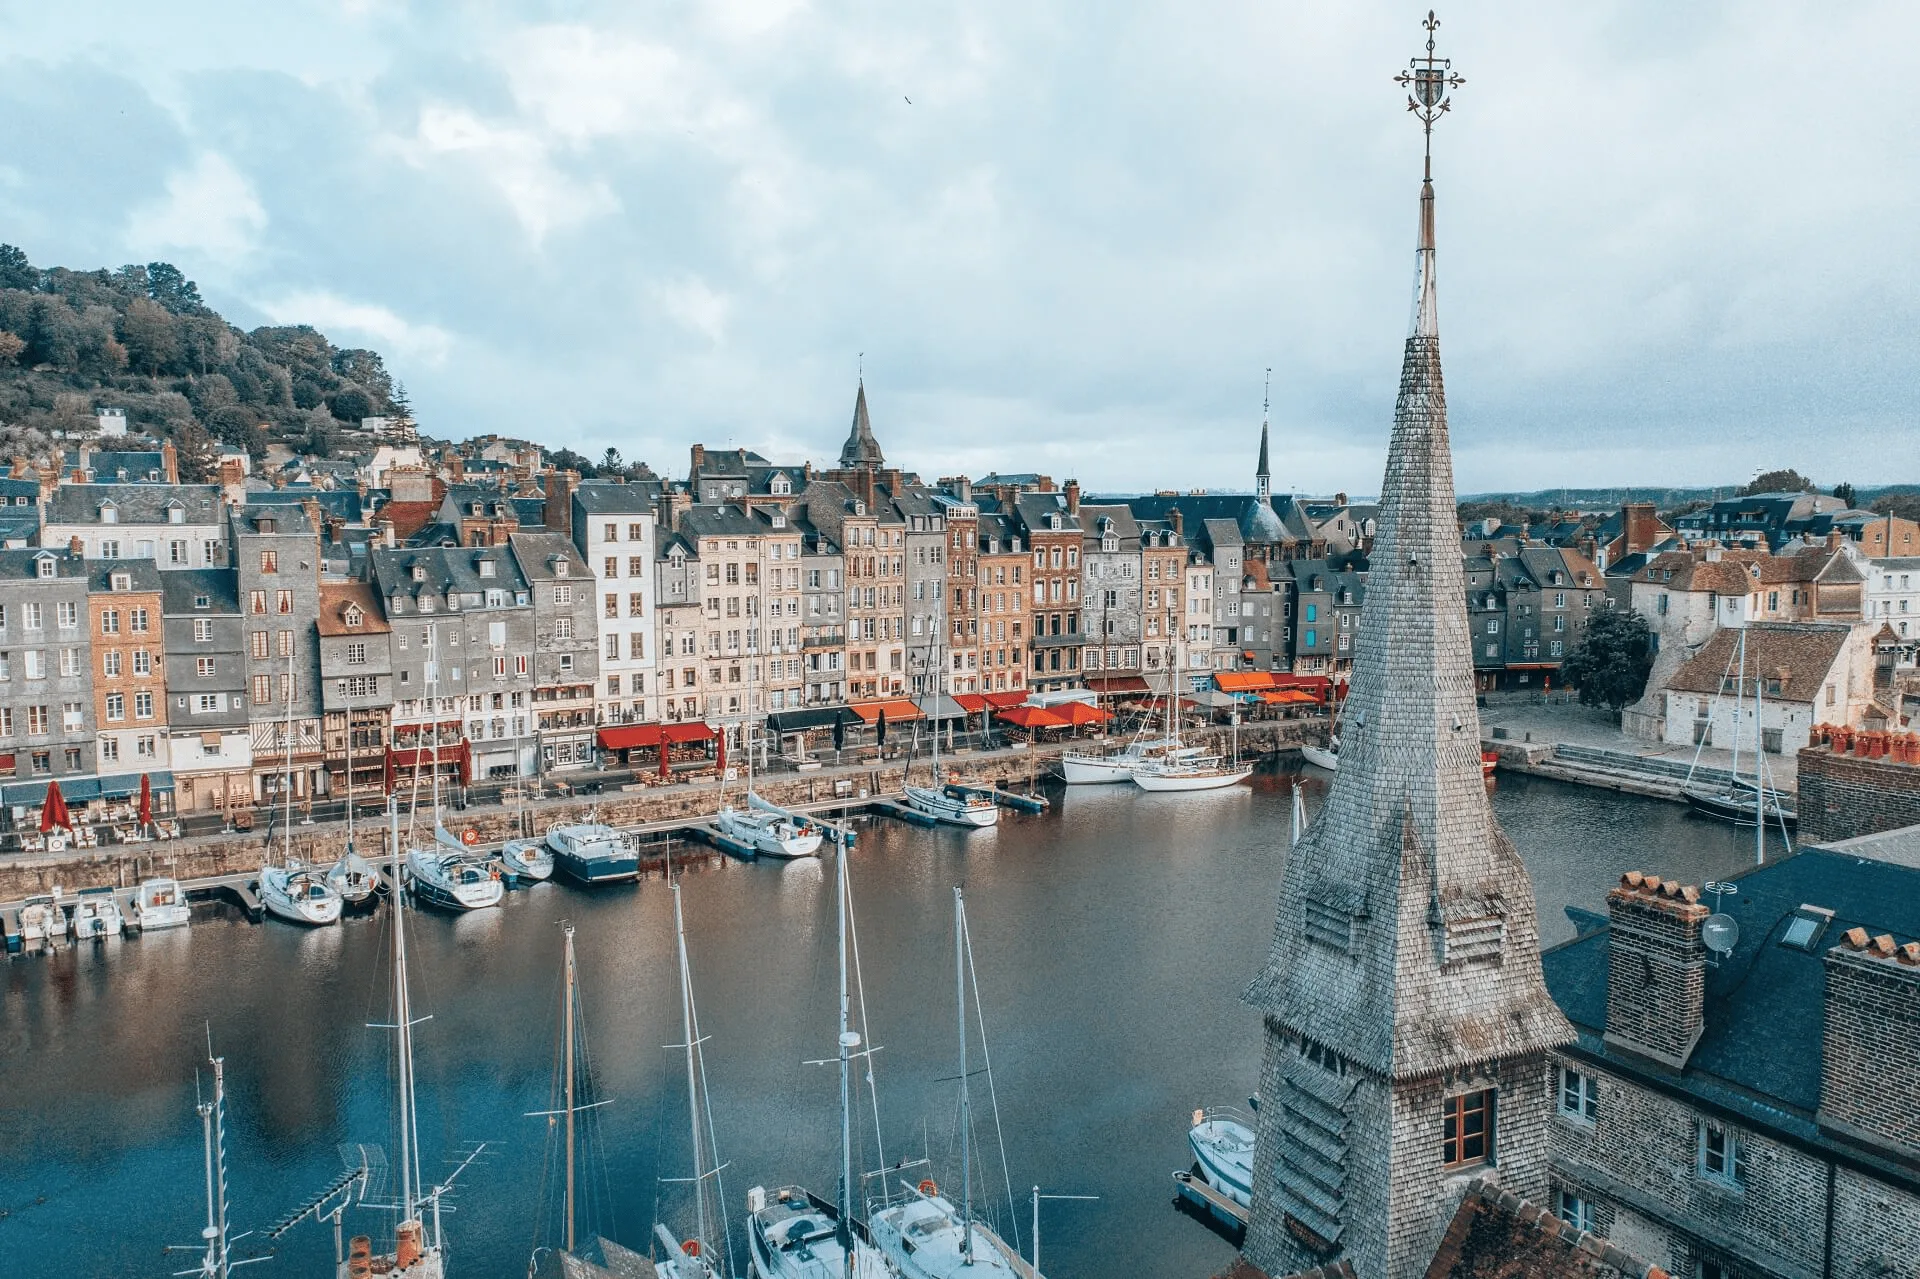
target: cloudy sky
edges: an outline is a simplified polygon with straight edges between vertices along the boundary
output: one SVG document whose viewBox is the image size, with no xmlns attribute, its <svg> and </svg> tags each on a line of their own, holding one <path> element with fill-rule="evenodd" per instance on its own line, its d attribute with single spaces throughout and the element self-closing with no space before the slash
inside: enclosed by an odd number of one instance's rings
<svg viewBox="0 0 1920 1279">
<path fill-rule="evenodd" d="M 831 456 L 844 438 L 862 352 L 878 436 L 892 460 L 927 474 L 1033 468 L 1107 489 L 1249 486 L 1265 368 L 1272 367 L 1277 488 L 1377 490 L 1408 304 L 1421 139 L 1391 78 L 1419 48 L 1421 7 L 1379 3 L 1003 0 L 722 0 L 474 5 L 357 0 L 68 4 L 0 0 L 8 37 L 0 56 L 0 234 L 45 266 L 172 260 L 236 323 L 312 322 L 339 342 L 380 348 L 433 434 L 518 433 L 596 454 L 608 445 L 679 472 L 690 442 L 749 444 L 779 459 Z M 1461 488 L 1739 481 L 1759 467 L 1796 465 L 1822 482 L 1916 480 L 1916 94 L 1911 65 L 1920 19 L 1912 0 L 1453 2 L 1442 11 L 1441 47 L 1469 82 L 1437 134 L 1442 328 Z"/>
</svg>

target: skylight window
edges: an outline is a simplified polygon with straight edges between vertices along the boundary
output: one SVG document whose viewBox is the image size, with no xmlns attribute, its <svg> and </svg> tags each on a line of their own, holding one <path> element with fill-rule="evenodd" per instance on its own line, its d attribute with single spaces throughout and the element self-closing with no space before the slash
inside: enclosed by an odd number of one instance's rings
<svg viewBox="0 0 1920 1279">
<path fill-rule="evenodd" d="M 1789 917 L 1780 941 L 1780 945 L 1811 952 L 1832 920 L 1834 913 L 1824 908 L 1804 904 Z"/>
</svg>

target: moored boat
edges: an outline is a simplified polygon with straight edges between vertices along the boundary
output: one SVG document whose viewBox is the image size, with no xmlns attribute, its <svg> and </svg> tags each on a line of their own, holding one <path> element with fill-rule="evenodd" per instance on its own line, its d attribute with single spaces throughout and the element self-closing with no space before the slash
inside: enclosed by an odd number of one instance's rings
<svg viewBox="0 0 1920 1279">
<path fill-rule="evenodd" d="M 833 1204 L 795 1185 L 768 1192 L 758 1186 L 748 1192 L 748 1235 L 752 1272 L 756 1279 L 844 1279 L 848 1268 L 847 1253 L 853 1253 L 852 1269 L 855 1279 L 891 1279 L 891 1270 L 868 1239 L 867 1230 L 854 1220 L 843 1224 L 840 1210 Z"/>
<path fill-rule="evenodd" d="M 555 858 L 539 841 L 518 839 L 506 841 L 497 857 L 504 868 L 518 879 L 530 882 L 544 882 L 553 875 Z"/>
<path fill-rule="evenodd" d="M 1068 785 L 1125 783 L 1131 780 L 1133 770 L 1150 761 L 1164 757 L 1182 748 L 1178 737 L 1164 737 L 1148 741 L 1137 740 L 1116 751 L 1107 753 L 1081 752 L 1066 752 L 1059 759 L 1061 776 Z"/>
<path fill-rule="evenodd" d="M 639 864 L 638 851 L 629 837 L 612 827 L 595 822 L 554 826 L 546 834 L 546 844 L 553 853 L 558 869 L 580 883 L 591 885 L 612 881 L 632 880 L 637 876 Z"/>
<path fill-rule="evenodd" d="M 798 822 L 783 812 L 775 810 L 740 810 L 724 807 L 715 822 L 723 834 L 753 848 L 757 854 L 778 858 L 798 858 L 816 856 L 822 841 L 821 831 L 810 823 Z"/>
<path fill-rule="evenodd" d="M 176 881 L 170 878 L 158 877 L 144 880 L 138 885 L 134 901 L 135 922 L 143 932 L 190 924 L 190 908 L 184 892 Z"/>
<path fill-rule="evenodd" d="M 1000 816 L 998 806 L 987 796 L 969 792 L 956 796 L 943 790 L 930 787 L 906 786 L 905 799 L 910 807 L 942 822 L 969 828 L 981 828 L 996 825 Z"/>
<path fill-rule="evenodd" d="M 504 894 L 504 886 L 498 872 L 481 858 L 462 849 L 457 851 L 437 846 L 429 849 L 413 849 L 407 861 L 412 890 L 419 901 L 445 910 L 464 911 L 498 906 Z"/>
<path fill-rule="evenodd" d="M 122 935 L 125 927 L 124 916 L 113 895 L 114 890 L 106 887 L 80 889 L 72 913 L 72 928 L 74 937 L 78 940 L 94 939 Z"/>
<path fill-rule="evenodd" d="M 1188 1140 L 1198 1166 L 1208 1184 L 1244 1207 L 1250 1207 L 1252 1166 L 1255 1135 L 1247 1116 L 1231 1107 L 1194 1111 Z"/>
<path fill-rule="evenodd" d="M 342 898 L 343 906 L 350 907 L 362 905 L 373 899 L 379 886 L 379 878 L 371 864 L 357 853 L 350 841 L 341 857 L 327 873 L 327 881 Z"/>
<path fill-rule="evenodd" d="M 27 898 L 20 912 L 20 924 L 23 945 L 28 948 L 51 944 L 54 940 L 68 936 L 71 926 L 65 909 L 54 896 L 43 895 Z"/>
<path fill-rule="evenodd" d="M 1690 786 L 1683 791 L 1690 810 L 1738 825 L 1751 827 L 1758 821 L 1768 825 L 1797 825 L 1797 811 L 1777 792 L 1769 790 L 1762 795 L 1750 784 L 1738 780 L 1733 785 L 1717 788 Z"/>
<path fill-rule="evenodd" d="M 1302 757 L 1311 765 L 1329 771 L 1337 771 L 1339 764 L 1339 753 L 1340 743 L 1338 734 L 1330 735 L 1328 747 L 1324 747 L 1308 744 L 1300 746 Z"/>
<path fill-rule="evenodd" d="M 341 916 L 343 904 L 341 896 L 320 872 L 296 862 L 283 865 L 271 865 L 261 868 L 258 883 L 260 901 L 267 911 L 290 922 L 316 926 L 335 924 Z"/>
<path fill-rule="evenodd" d="M 1228 763 L 1216 756 L 1204 756 L 1194 759 L 1150 763 L 1134 770 L 1132 780 L 1139 788 L 1152 792 L 1170 792 L 1220 789 L 1236 785 L 1248 779 L 1254 770 L 1252 766 Z"/>
</svg>

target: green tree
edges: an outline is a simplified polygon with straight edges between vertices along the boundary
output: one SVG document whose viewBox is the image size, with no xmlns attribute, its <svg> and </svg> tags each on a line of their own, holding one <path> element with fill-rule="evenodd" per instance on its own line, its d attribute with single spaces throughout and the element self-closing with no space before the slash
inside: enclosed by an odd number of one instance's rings
<svg viewBox="0 0 1920 1279">
<path fill-rule="evenodd" d="M 600 473 L 607 475 L 617 475 L 623 473 L 625 469 L 625 463 L 619 450 L 615 447 L 607 447 L 599 464 Z"/>
<path fill-rule="evenodd" d="M 34 290 L 40 286 L 41 274 L 30 262 L 22 250 L 10 244 L 0 244 L 0 288 Z"/>
<path fill-rule="evenodd" d="M 1740 489 L 1738 495 L 1743 496 L 1767 493 L 1791 492 L 1796 493 L 1811 491 L 1814 487 L 1812 481 L 1794 469 L 1788 468 L 1765 472 L 1756 476 L 1754 480 Z"/>
<path fill-rule="evenodd" d="M 1876 513 L 1901 519 L 1920 520 L 1920 493 L 1903 492 L 1884 494 L 1874 499 L 1869 508 Z"/>
<path fill-rule="evenodd" d="M 196 422 L 187 420 L 171 423 L 170 437 L 174 443 L 180 480 L 184 483 L 207 483 L 217 479 L 219 450 L 215 441 L 205 428 Z"/>
<path fill-rule="evenodd" d="M 585 457 L 568 448 L 563 448 L 550 454 L 546 460 L 557 470 L 573 471 L 583 478 L 596 478 L 599 474 L 597 467 Z"/>
<path fill-rule="evenodd" d="M 1585 705 L 1604 706 L 1615 712 L 1643 696 L 1653 663 L 1652 633 L 1645 619 L 1635 611 L 1599 611 L 1590 618 L 1584 640 L 1561 664 L 1561 678 L 1576 685 L 1580 702 Z"/>
<path fill-rule="evenodd" d="M 178 268 L 168 262 L 149 263 L 146 269 L 148 293 L 152 299 L 176 314 L 189 314 L 201 312 L 206 309 L 194 282 L 186 278 Z"/>
<path fill-rule="evenodd" d="M 1843 482 L 1836 485 L 1833 490 L 1833 495 L 1842 501 L 1850 508 L 1855 506 L 1857 501 L 1857 492 L 1854 485 L 1849 482 Z"/>
<path fill-rule="evenodd" d="M 329 396 L 328 406 L 334 418 L 357 428 L 363 418 L 374 416 L 374 402 L 366 391 L 357 386 L 350 385 Z"/>
<path fill-rule="evenodd" d="M 133 368 L 151 377 L 175 370 L 179 350 L 175 318 L 158 304 L 146 298 L 136 298 L 119 318 L 119 337 L 127 349 L 130 363 Z"/>
</svg>

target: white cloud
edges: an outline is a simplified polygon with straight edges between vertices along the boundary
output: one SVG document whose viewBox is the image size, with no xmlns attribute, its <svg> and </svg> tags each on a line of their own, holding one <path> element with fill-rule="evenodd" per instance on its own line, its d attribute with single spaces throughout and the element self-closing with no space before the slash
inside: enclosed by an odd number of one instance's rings
<svg viewBox="0 0 1920 1279">
<path fill-rule="evenodd" d="M 697 276 L 688 276 L 677 280 L 657 285 L 652 291 L 655 300 L 668 317 L 687 331 L 702 336 L 716 346 L 724 342 L 732 299 L 715 290 Z"/>
<path fill-rule="evenodd" d="M 382 305 L 350 301 L 326 290 L 312 290 L 291 293 L 259 304 L 261 311 L 275 324 L 308 324 L 326 334 L 337 346 L 360 340 L 381 351 L 388 360 L 407 359 L 433 366 L 443 365 L 454 348 L 454 335 L 434 324 L 410 322 Z"/>
<path fill-rule="evenodd" d="M 467 163 L 480 179 L 493 185 L 537 247 L 552 233 L 618 210 L 619 202 L 601 178 L 576 179 L 554 165 L 546 143 L 530 129 L 490 124 L 469 110 L 432 102 L 421 110 L 415 135 L 398 143 L 398 151 L 416 166 L 427 167 L 436 161 L 452 159 Z"/>
<path fill-rule="evenodd" d="M 214 260 L 242 259 L 253 253 L 269 221 L 251 182 L 220 154 L 205 151 L 188 169 L 175 171 L 167 180 L 165 196 L 132 211 L 126 234 L 129 245 L 137 251 L 165 249 L 189 249 Z"/>
</svg>

